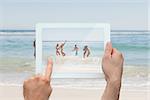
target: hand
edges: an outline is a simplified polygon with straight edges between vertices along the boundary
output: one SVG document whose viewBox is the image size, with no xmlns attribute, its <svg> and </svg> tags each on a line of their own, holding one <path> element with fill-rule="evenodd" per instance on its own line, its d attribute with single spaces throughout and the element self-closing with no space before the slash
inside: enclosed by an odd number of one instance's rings
<svg viewBox="0 0 150 100">
<path fill-rule="evenodd" d="M 123 53 L 120 53 L 117 49 L 113 48 L 112 49 L 112 45 L 109 41 L 106 46 L 105 52 L 102 60 L 102 69 L 105 75 L 105 78 L 108 84 L 110 82 L 114 82 L 118 81 L 116 82 L 121 82 L 122 75 L 123 69 L 123 64 L 124 60 L 122 54 Z"/>
<path fill-rule="evenodd" d="M 124 60 L 122 54 L 123 53 L 120 53 L 117 49 L 113 48 L 112 49 L 112 45 L 109 41 L 109 43 L 107 43 L 104 56 L 103 55 L 102 64 L 102 69 L 104 73 L 106 81 L 107 81 L 107 83 L 103 96 L 102 95 L 102 100 L 119 100 L 120 90 L 121 86 L 121 82 L 123 70 L 123 64 Z"/>
<path fill-rule="evenodd" d="M 50 95 L 51 95 L 52 89 L 50 83 L 51 80 L 50 79 L 52 73 L 52 69 L 53 63 L 51 59 L 48 61 L 47 67 L 45 73 L 45 75 L 43 76 L 38 76 L 38 75 L 29 79 L 24 81 L 23 89 L 23 93 L 25 100 L 48 100 Z"/>
</svg>

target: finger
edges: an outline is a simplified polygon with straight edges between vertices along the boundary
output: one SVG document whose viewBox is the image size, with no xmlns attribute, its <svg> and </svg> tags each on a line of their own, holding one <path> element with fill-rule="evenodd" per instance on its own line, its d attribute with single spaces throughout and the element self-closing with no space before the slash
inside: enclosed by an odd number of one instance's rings
<svg viewBox="0 0 150 100">
<path fill-rule="evenodd" d="M 111 42 L 107 42 L 105 50 L 105 55 L 111 55 L 112 54 L 112 50 L 113 50 Z"/>
<path fill-rule="evenodd" d="M 122 56 L 122 53 L 115 48 L 113 48 L 113 52 L 112 55 L 117 55 Z"/>
<path fill-rule="evenodd" d="M 53 62 L 51 58 L 49 59 L 48 60 L 47 67 L 46 68 L 45 75 L 47 80 L 51 80 L 50 79 L 52 72 Z"/>
<path fill-rule="evenodd" d="M 113 50 L 112 54 L 119 54 L 120 52 L 115 48 L 113 48 Z"/>
</svg>

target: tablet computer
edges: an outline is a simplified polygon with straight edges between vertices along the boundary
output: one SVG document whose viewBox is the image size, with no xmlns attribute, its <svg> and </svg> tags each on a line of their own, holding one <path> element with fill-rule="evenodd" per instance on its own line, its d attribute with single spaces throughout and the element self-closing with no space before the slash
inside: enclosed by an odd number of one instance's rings
<svg viewBox="0 0 150 100">
<path fill-rule="evenodd" d="M 43 73 L 44 70 L 47 64 L 47 60 L 50 56 L 53 60 L 54 65 L 53 67 L 53 71 L 52 78 L 95 78 L 99 77 L 102 73 L 101 65 L 101 61 L 104 51 L 105 46 L 108 41 L 110 41 L 110 24 L 106 23 L 40 23 L 36 24 L 36 73 Z"/>
</svg>

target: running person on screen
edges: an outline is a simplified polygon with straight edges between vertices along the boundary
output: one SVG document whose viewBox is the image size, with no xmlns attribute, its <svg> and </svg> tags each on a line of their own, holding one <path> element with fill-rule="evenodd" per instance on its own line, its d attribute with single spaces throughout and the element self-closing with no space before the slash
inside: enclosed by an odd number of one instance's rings
<svg viewBox="0 0 150 100">
<path fill-rule="evenodd" d="M 78 54 L 79 49 L 75 43 L 75 45 L 73 51 L 75 51 L 75 56 L 79 55 Z"/>
<path fill-rule="evenodd" d="M 65 42 L 60 45 L 61 55 L 63 56 L 67 55 L 64 53 L 64 46 L 66 42 Z"/>
<path fill-rule="evenodd" d="M 83 57 L 83 58 L 88 57 L 89 57 L 90 53 L 90 50 L 87 45 L 85 46 L 84 47 L 83 52 L 84 50 Z"/>
<path fill-rule="evenodd" d="M 56 45 L 56 55 L 59 56 L 60 56 L 60 50 L 59 52 L 60 48 L 58 42 Z"/>
</svg>

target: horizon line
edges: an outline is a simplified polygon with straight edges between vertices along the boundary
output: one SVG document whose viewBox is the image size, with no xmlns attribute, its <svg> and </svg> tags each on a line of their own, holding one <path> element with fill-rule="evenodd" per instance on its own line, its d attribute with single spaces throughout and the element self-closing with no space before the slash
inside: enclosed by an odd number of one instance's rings
<svg viewBox="0 0 150 100">
<path fill-rule="evenodd" d="M 0 29 L 0 32 L 35 32 L 37 30 L 31 29 Z M 150 30 L 111 30 L 111 32 L 150 32 Z"/>
</svg>

